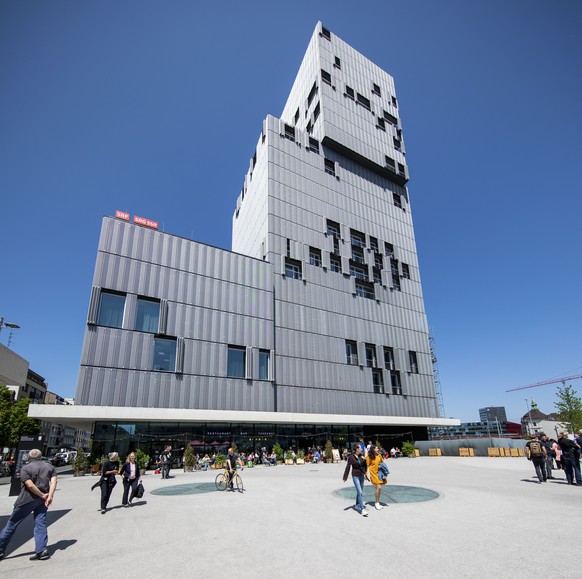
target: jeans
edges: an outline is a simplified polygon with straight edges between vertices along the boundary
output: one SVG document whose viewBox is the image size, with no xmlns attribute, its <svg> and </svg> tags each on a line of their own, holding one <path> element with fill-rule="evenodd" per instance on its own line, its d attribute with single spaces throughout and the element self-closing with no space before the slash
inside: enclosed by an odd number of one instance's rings
<svg viewBox="0 0 582 579">
<path fill-rule="evenodd" d="M 129 498 L 129 502 L 133 501 L 137 492 L 137 488 L 138 486 L 139 480 L 136 478 L 132 480 L 128 480 L 124 476 L 123 481 L 124 490 L 122 500 L 122 505 L 128 504 L 128 500 L 129 490 L 131 487 L 131 494 Z"/>
<path fill-rule="evenodd" d="M 363 476 L 353 476 L 353 483 L 356 489 L 357 494 L 356 499 L 356 508 L 360 514 L 365 507 L 363 500 L 363 496 L 364 478 Z"/>
<path fill-rule="evenodd" d="M 39 497 L 19 507 L 15 507 L 9 519 L 4 528 L 0 533 L 0 551 L 4 551 L 11 539 L 18 526 L 30 513 L 34 513 L 34 527 L 35 553 L 41 553 L 47 548 L 48 538 L 46 519 L 46 514 L 48 509 L 45 505 L 44 501 Z"/>
<path fill-rule="evenodd" d="M 546 472 L 547 478 L 552 478 L 553 461 L 553 457 L 551 455 L 546 457 L 545 462 Z"/>
<path fill-rule="evenodd" d="M 540 482 L 546 481 L 545 458 L 539 458 L 535 457 L 531 459 L 533 463 L 535 468 L 536 474 Z"/>
<path fill-rule="evenodd" d="M 171 466 L 169 462 L 165 463 L 162 463 L 161 468 L 161 472 L 162 478 L 169 478 L 170 468 Z"/>
<path fill-rule="evenodd" d="M 576 457 L 568 456 L 564 453 L 562 456 L 562 464 L 569 484 L 574 484 L 574 474 L 575 478 L 576 484 L 582 484 L 582 480 L 579 461 Z"/>
</svg>

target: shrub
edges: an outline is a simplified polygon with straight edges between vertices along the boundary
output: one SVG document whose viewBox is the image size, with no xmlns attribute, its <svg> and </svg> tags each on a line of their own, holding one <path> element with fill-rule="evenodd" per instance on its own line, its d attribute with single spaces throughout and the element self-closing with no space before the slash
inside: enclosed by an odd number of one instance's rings
<svg viewBox="0 0 582 579">
<path fill-rule="evenodd" d="M 284 453 L 282 448 L 277 442 L 273 447 L 273 451 L 277 457 L 277 461 L 282 461 L 283 459 Z"/>
<path fill-rule="evenodd" d="M 413 443 L 409 441 L 405 441 L 402 445 L 402 451 L 405 456 L 414 456 L 415 454 L 415 447 Z"/>
</svg>

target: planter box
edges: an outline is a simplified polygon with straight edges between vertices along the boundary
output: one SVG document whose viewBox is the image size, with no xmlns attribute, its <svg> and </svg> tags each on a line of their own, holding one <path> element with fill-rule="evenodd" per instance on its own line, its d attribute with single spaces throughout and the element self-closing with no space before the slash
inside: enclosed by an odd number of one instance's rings
<svg viewBox="0 0 582 579">
<path fill-rule="evenodd" d="M 495 448 L 489 447 L 487 451 L 489 457 L 496 457 L 500 456 L 500 450 L 499 448 Z"/>
<path fill-rule="evenodd" d="M 285 459 L 285 464 L 289 465 L 293 465 L 294 463 L 293 459 Z"/>
<path fill-rule="evenodd" d="M 473 457 L 474 455 L 474 449 L 469 447 L 463 447 L 459 448 L 459 456 L 464 457 Z"/>
<path fill-rule="evenodd" d="M 303 459 L 301 459 L 297 458 L 296 460 L 296 464 L 305 464 L 305 460 Z"/>
<path fill-rule="evenodd" d="M 440 448 L 429 448 L 429 456 L 442 456 L 442 452 Z"/>
</svg>

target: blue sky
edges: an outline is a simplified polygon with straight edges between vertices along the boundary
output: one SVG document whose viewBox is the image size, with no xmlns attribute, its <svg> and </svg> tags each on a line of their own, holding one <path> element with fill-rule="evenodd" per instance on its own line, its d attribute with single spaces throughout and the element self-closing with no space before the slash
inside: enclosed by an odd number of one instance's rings
<svg viewBox="0 0 582 579">
<path fill-rule="evenodd" d="M 279 116 L 317 20 L 395 77 L 411 176 L 409 185 L 427 313 L 435 338 L 446 413 L 465 421 L 478 420 L 478 407 L 503 404 L 514 421 L 527 411 L 525 398 L 535 397 L 542 411 L 553 411 L 555 385 L 507 394 L 506 389 L 564 375 L 582 374 L 581 171 L 582 137 L 582 4 L 577 0 L 432 0 L 348 2 L 326 1 L 201 3 L 182 0 L 27 1 L 3 0 L 0 4 L 0 315 L 22 327 L 14 333 L 11 348 L 30 362 L 31 369 L 45 377 L 51 390 L 65 396 L 74 396 L 101 219 L 118 209 L 159 221 L 165 231 L 230 249 L 232 211 L 266 114 Z M 6 345 L 9 333 L 5 327 L 0 342 Z M 582 394 L 582 381 L 572 383 Z"/>
</svg>

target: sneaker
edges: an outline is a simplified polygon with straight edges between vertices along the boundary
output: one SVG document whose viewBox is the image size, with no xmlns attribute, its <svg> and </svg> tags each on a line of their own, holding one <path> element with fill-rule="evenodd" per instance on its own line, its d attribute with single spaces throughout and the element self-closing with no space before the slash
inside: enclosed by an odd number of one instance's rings
<svg viewBox="0 0 582 579">
<path fill-rule="evenodd" d="M 124 504 L 123 507 L 125 508 L 129 508 L 130 505 L 128 504 Z"/>
<path fill-rule="evenodd" d="M 101 514 L 105 514 L 106 513 L 106 509 L 102 508 L 104 509 L 101 509 Z"/>
<path fill-rule="evenodd" d="M 2 560 L 4 558 L 5 554 L 5 552 L 4 551 L 0 551 L 0 560 Z"/>
<path fill-rule="evenodd" d="M 45 550 L 40 553 L 36 553 L 34 556 L 30 557 L 30 561 L 37 560 L 46 560 L 50 558 L 50 556 L 47 550 Z"/>
<path fill-rule="evenodd" d="M 383 506 L 379 503 L 375 503 L 375 508 L 378 510 L 382 510 L 383 508 Z"/>
<path fill-rule="evenodd" d="M 362 509 L 364 510 L 360 511 L 361 516 L 367 517 L 369 514 L 369 513 L 366 509 Z"/>
</svg>

